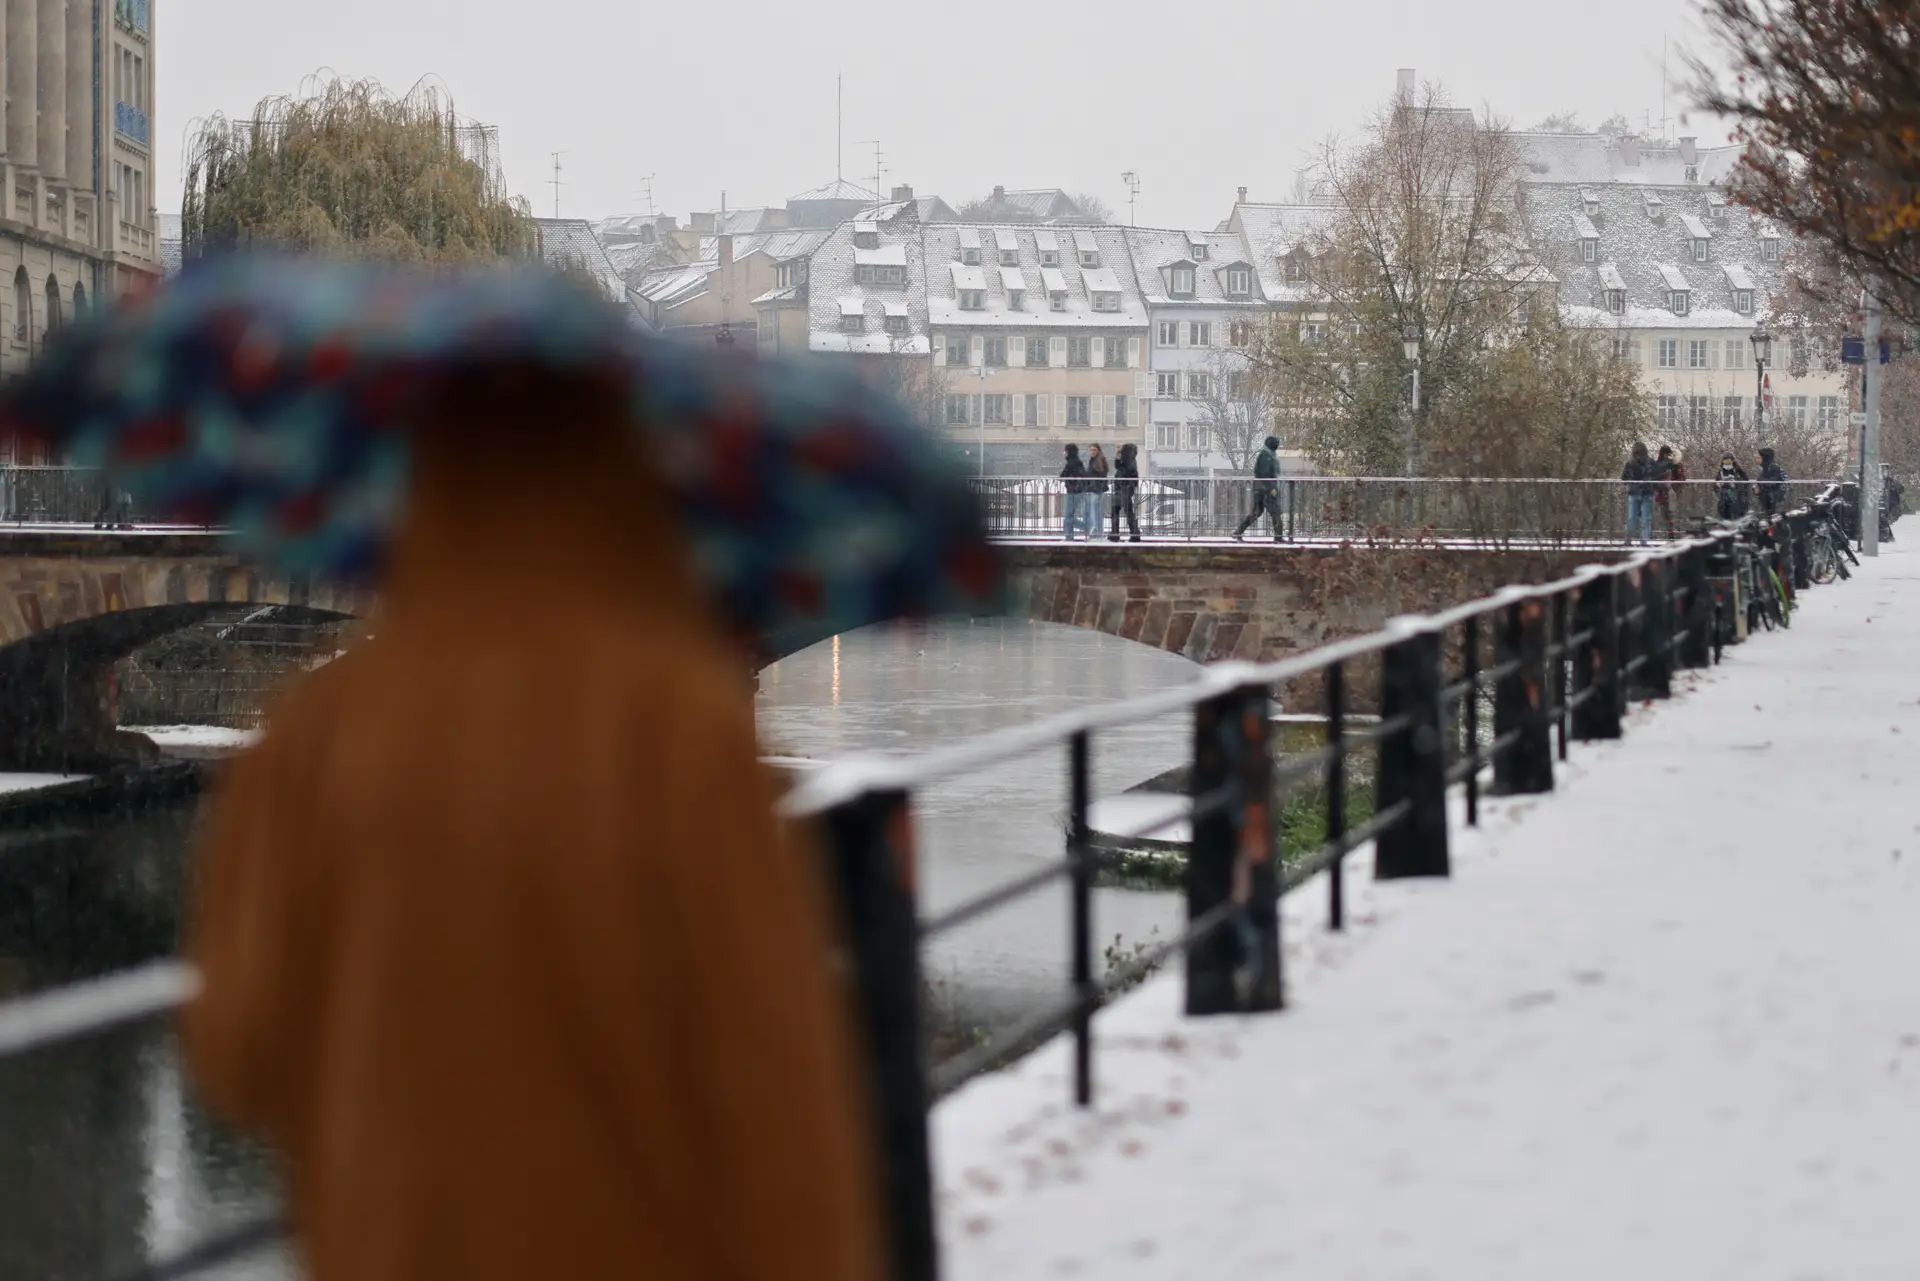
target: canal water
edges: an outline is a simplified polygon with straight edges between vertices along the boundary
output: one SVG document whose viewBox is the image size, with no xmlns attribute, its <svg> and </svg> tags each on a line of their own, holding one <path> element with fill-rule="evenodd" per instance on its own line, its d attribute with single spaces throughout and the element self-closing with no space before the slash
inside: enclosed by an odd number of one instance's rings
<svg viewBox="0 0 1920 1281">
<path fill-rule="evenodd" d="M 194 1105 L 166 1029 L 154 1025 L 0 1063 L 0 1281 L 104 1281 L 271 1209 L 273 1178 L 265 1156 L 208 1121 Z M 1086 703 L 1157 690 L 1192 679 L 1195 669 L 1183 659 L 1087 631 L 1009 620 L 863 630 L 815 647 L 763 671 L 758 704 L 763 742 L 776 755 L 826 760 L 851 753 L 919 751 Z M 193 807 L 174 806 L 16 835 L 0 834 L 0 998 L 118 969 L 171 951 L 177 930 Z M 935 913 L 1062 855 L 1067 768 L 1063 746 L 938 785 L 916 798 L 923 909 Z M 992 1027 L 1062 992 L 1067 974 L 1066 891 L 1056 887 L 965 927 L 932 948 L 931 976 L 946 1018 Z M 1093 753 L 1096 795 L 1129 787 L 1180 762 L 1192 731 L 1185 717 L 1173 717 L 1096 736 Z M 1097 938 L 1125 945 L 1172 933 L 1179 916 L 1173 895 L 1102 890 L 1096 900 Z M 284 1251 L 273 1250 L 200 1274 L 215 1281 L 287 1281 L 296 1274 Z"/>
</svg>

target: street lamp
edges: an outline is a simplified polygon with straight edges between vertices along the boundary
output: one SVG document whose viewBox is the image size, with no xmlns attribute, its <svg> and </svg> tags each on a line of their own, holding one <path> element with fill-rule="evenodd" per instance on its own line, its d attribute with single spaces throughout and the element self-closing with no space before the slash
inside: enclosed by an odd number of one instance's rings
<svg viewBox="0 0 1920 1281">
<path fill-rule="evenodd" d="M 978 407 L 979 474 L 983 479 L 986 475 L 985 461 L 986 427 L 985 411 L 986 405 L 985 382 L 991 372 L 986 364 L 983 350 L 981 363 L 978 367 L 978 382 L 979 386 Z"/>
<path fill-rule="evenodd" d="M 1750 337 L 1754 353 L 1756 375 L 1755 430 L 1759 445 L 1764 447 L 1766 443 L 1764 418 L 1766 394 L 1765 371 L 1770 352 L 1770 336 L 1764 324 L 1756 326 Z"/>
<path fill-rule="evenodd" d="M 1409 325 L 1403 329 L 1403 354 L 1411 369 L 1409 412 L 1406 439 L 1405 471 L 1410 478 L 1414 473 L 1415 430 L 1420 401 L 1420 336 L 1417 326 Z"/>
</svg>

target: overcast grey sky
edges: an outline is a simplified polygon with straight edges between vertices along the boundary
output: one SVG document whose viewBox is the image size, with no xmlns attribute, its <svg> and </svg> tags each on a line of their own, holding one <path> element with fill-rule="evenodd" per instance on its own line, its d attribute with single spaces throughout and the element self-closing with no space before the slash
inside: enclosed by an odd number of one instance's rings
<svg viewBox="0 0 1920 1281">
<path fill-rule="evenodd" d="M 1662 42 L 1701 44 L 1695 0 L 1217 0 L 1198 6 L 1157 0 L 996 0 L 929 5 L 823 0 L 530 0 L 325 0 L 301 5 L 242 0 L 158 0 L 161 208 L 177 211 L 189 124 L 215 110 L 236 116 L 324 67 L 403 90 L 426 74 L 444 81 L 462 114 L 499 127 L 508 181 L 544 215 L 554 211 L 550 152 L 565 152 L 560 212 L 581 218 L 642 210 L 642 180 L 651 173 L 656 208 L 683 217 L 692 209 L 774 203 L 835 177 L 835 73 L 844 73 L 844 176 L 871 186 L 876 139 L 881 140 L 887 184 L 901 182 L 959 203 L 996 185 L 1096 190 L 1126 217 L 1125 170 L 1138 172 L 1140 225 L 1209 227 L 1226 215 L 1240 184 L 1256 199 L 1285 199 L 1308 150 L 1333 132 L 1350 132 L 1392 89 L 1397 66 L 1442 82 L 1462 105 L 1486 105 L 1522 127 L 1553 111 L 1576 110 L 1589 126 L 1617 109 L 1637 121 L 1660 115 Z M 1684 131 L 1717 141 L 1724 133 L 1698 118 Z M 1686 106 L 1676 91 L 1667 108 L 1677 118 Z"/>
</svg>

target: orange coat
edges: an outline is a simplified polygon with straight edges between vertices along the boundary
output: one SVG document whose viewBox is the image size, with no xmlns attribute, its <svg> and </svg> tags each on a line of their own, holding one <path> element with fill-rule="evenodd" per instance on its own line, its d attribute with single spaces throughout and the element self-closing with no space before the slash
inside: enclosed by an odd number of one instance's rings
<svg viewBox="0 0 1920 1281">
<path fill-rule="evenodd" d="M 215 1111 L 272 1141 L 283 1156 L 298 1243 L 313 1281 L 592 1281 L 597 1278 L 872 1281 L 880 1275 L 872 1158 L 819 884 L 775 828 L 773 786 L 758 764 L 749 678 L 688 587 L 671 529 L 623 426 L 591 405 L 571 409 L 606 423 L 525 436 L 540 408 L 481 396 L 466 426 L 425 433 L 410 516 L 369 642 L 297 684 L 274 711 L 263 744 L 230 767 L 205 830 L 191 952 L 206 986 L 183 1020 L 192 1072 Z"/>
</svg>

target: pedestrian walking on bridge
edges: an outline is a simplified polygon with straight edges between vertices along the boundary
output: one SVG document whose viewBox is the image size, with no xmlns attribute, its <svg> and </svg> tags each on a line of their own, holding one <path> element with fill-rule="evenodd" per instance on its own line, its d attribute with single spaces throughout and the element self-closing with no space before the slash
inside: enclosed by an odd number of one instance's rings
<svg viewBox="0 0 1920 1281">
<path fill-rule="evenodd" d="M 1644 443 L 1635 441 L 1632 447 L 1630 458 L 1623 468 L 1621 478 L 1626 488 L 1627 512 L 1626 542 L 1632 544 L 1637 538 L 1642 545 L 1651 544 L 1654 499 L 1658 486 L 1655 466 Z"/>
<path fill-rule="evenodd" d="M 1269 517 L 1274 542 L 1283 541 L 1281 507 L 1278 480 L 1280 470 L 1278 455 L 1280 442 L 1277 436 L 1268 436 L 1254 461 L 1253 472 L 1255 482 L 1252 489 L 1250 510 L 1233 535 L 1234 541 L 1242 541 L 1247 530 L 1255 524 L 1263 512 Z"/>
</svg>

